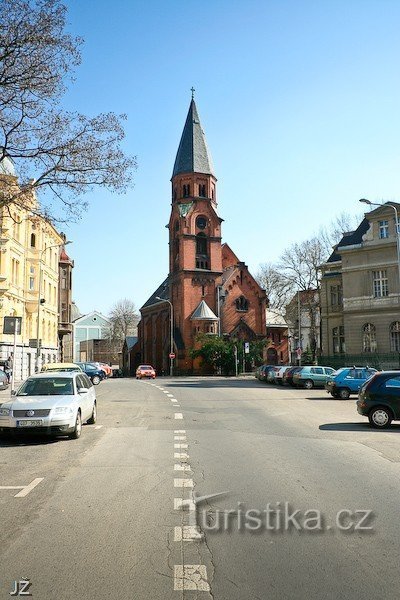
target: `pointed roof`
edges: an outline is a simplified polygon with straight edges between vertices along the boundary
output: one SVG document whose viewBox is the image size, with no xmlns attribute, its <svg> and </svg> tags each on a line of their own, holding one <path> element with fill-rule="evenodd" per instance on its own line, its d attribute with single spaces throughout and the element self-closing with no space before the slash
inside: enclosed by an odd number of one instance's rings
<svg viewBox="0 0 400 600">
<path fill-rule="evenodd" d="M 207 145 L 204 132 L 201 125 L 196 105 L 194 99 L 192 98 L 176 157 L 172 176 L 182 173 L 190 173 L 194 172 L 214 175 L 214 169 L 209 151 Z"/>
<path fill-rule="evenodd" d="M 204 300 L 202 300 L 197 307 L 191 316 L 191 320 L 207 320 L 218 321 L 218 318 L 210 308 Z"/>
</svg>

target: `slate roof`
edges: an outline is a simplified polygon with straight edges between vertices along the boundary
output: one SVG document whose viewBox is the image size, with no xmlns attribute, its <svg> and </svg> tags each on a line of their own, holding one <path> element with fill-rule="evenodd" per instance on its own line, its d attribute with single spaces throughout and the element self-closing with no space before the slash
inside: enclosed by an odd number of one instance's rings
<svg viewBox="0 0 400 600">
<path fill-rule="evenodd" d="M 214 169 L 209 151 L 207 145 L 204 132 L 201 125 L 195 101 L 192 98 L 181 138 L 176 157 L 172 176 L 182 173 L 190 173 L 194 172 L 214 175 Z"/>
<path fill-rule="evenodd" d="M 127 350 L 130 351 L 136 343 L 138 341 L 138 337 L 132 336 L 126 336 L 125 341 L 127 346 Z"/>
<path fill-rule="evenodd" d="M 345 233 L 339 243 L 335 248 L 332 254 L 328 259 L 328 263 L 336 262 L 341 260 L 340 248 L 342 247 L 354 245 L 362 243 L 363 239 L 363 235 L 368 231 L 369 227 L 369 223 L 368 219 L 364 217 L 364 218 L 356 230 L 349 232 Z"/>
<path fill-rule="evenodd" d="M 169 276 L 163 282 L 150 297 L 141 308 L 140 310 L 146 308 L 155 304 L 161 302 L 155 298 L 158 297 L 169 300 Z"/>
<path fill-rule="evenodd" d="M 191 320 L 209 320 L 218 321 L 218 318 L 210 308 L 204 300 L 202 300 L 197 307 L 191 316 Z"/>
</svg>

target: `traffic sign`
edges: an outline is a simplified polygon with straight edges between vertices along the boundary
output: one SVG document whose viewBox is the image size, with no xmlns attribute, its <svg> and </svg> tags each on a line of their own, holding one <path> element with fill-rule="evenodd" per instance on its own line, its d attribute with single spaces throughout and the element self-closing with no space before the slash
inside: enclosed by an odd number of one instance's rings
<svg viewBox="0 0 400 600">
<path fill-rule="evenodd" d="M 169 356 L 170 359 L 175 359 L 175 353 L 170 353 Z"/>
<path fill-rule="evenodd" d="M 244 345 L 244 352 L 247 354 L 249 354 L 250 350 L 250 344 L 249 342 L 245 342 Z"/>
</svg>

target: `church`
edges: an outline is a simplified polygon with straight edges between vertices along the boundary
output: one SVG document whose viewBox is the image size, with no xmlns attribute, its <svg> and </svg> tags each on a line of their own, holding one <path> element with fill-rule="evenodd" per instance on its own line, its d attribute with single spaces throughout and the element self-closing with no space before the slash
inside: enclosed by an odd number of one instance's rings
<svg viewBox="0 0 400 600">
<path fill-rule="evenodd" d="M 173 366 L 173 374 L 194 374 L 202 372 L 200 362 L 191 358 L 190 352 L 196 345 L 196 339 L 200 333 L 236 338 L 244 342 L 264 339 L 266 335 L 266 294 L 250 273 L 245 263 L 240 260 L 228 244 L 222 242 L 222 220 L 218 211 L 217 180 L 193 95 L 173 167 L 171 212 L 168 225 L 169 235 L 169 274 L 140 310 L 141 318 L 138 328 L 138 340 L 135 354 L 142 364 L 153 364 L 158 374 L 168 374 Z"/>
</svg>

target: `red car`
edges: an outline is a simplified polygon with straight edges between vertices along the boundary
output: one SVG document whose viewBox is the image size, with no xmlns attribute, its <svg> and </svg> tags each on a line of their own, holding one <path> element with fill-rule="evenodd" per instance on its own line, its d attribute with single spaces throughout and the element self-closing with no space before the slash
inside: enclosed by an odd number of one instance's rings
<svg viewBox="0 0 400 600">
<path fill-rule="evenodd" d="M 156 373 L 154 369 L 151 365 L 139 365 L 136 371 L 136 379 L 140 379 L 144 377 L 155 379 L 156 375 Z"/>
</svg>

